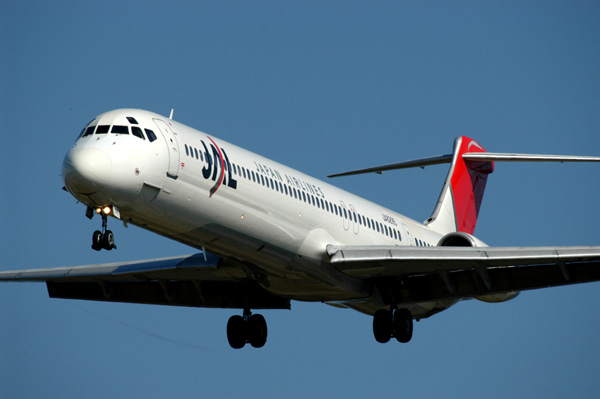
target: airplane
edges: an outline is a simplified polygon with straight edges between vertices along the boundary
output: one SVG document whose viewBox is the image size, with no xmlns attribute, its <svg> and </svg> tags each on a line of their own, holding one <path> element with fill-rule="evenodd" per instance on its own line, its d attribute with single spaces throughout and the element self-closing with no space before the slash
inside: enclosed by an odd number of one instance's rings
<svg viewBox="0 0 600 399">
<path fill-rule="evenodd" d="M 461 136 L 455 139 L 453 153 L 337 174 L 333 177 L 450 163 L 450 168 L 432 215 L 423 224 L 329 184 L 173 120 L 173 112 L 168 118 L 145 110 L 119 109 L 100 114 L 84 127 L 62 164 L 63 188 L 85 206 L 88 219 L 99 215 L 102 226 L 91 235 L 93 251 L 117 249 L 113 232 L 107 228 L 109 218 L 140 227 L 201 251 L 191 255 L 127 262 L 0 272 L 0 281 L 46 282 L 49 297 L 72 299 L 195 307 L 238 309 L 242 312 L 231 317 L 227 324 L 227 338 L 231 348 L 263 347 L 267 340 L 267 324 L 263 316 L 252 311 L 264 309 L 291 309 L 291 301 L 321 302 L 339 308 L 350 308 L 371 316 L 376 342 L 409 342 L 413 334 L 413 320 L 425 319 L 468 298 L 495 303 L 511 300 L 524 290 L 596 281 L 600 280 L 600 246 L 560 247 L 490 247 L 473 235 L 487 181 L 497 162 L 600 162 L 600 157 L 491 153 L 470 137 Z"/>
</svg>

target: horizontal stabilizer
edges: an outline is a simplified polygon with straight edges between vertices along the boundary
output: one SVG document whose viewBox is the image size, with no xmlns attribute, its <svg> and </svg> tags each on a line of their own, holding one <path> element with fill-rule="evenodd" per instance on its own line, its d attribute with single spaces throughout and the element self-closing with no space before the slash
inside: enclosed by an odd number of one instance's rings
<svg viewBox="0 0 600 399">
<path fill-rule="evenodd" d="M 408 168 L 418 167 L 422 168 L 426 166 L 445 163 L 449 163 L 452 159 L 452 154 L 445 155 L 442 155 L 426 158 L 419 159 L 392 164 L 369 168 L 329 175 L 329 178 L 353 175 L 369 173 L 380 173 L 385 171 Z"/>
<path fill-rule="evenodd" d="M 533 154 L 498 153 L 480 152 L 475 153 L 464 153 L 462 156 L 465 161 L 477 161 L 486 162 L 490 161 L 509 162 L 600 162 L 600 157 L 588 156 L 555 155 Z M 354 175 L 370 173 L 381 173 L 385 171 L 418 167 L 423 168 L 427 166 L 452 162 L 452 154 L 442 155 L 390 164 L 334 174 L 327 176 L 330 178 Z"/>
<path fill-rule="evenodd" d="M 513 162 L 587 162 L 600 162 L 600 157 L 586 156 L 547 155 L 537 154 L 523 154 L 501 153 L 493 153 L 487 152 L 483 153 L 477 152 L 479 153 L 467 153 L 463 154 L 463 159 L 473 161 L 496 161 L 500 162 L 504 161 Z"/>
</svg>

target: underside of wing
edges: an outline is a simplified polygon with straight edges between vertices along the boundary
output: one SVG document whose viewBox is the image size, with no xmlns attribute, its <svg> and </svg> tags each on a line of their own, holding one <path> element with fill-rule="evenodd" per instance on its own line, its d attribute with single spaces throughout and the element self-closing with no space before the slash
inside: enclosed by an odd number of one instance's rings
<svg viewBox="0 0 600 399">
<path fill-rule="evenodd" d="M 46 282 L 50 298 L 58 298 L 182 306 L 223 308 L 289 309 L 289 300 L 274 295 L 265 290 L 248 277 L 247 273 L 241 264 L 209 254 L 200 253 L 193 255 L 122 263 L 118 263 L 0 272 L 0 281 L 29 281 Z"/>
<path fill-rule="evenodd" d="M 483 297 L 532 289 L 596 281 L 600 281 L 600 247 L 404 247 L 386 246 L 364 247 L 348 247 L 330 246 L 327 251 L 331 257 L 331 263 L 340 270 L 354 277 L 373 281 L 384 295 L 390 296 L 397 304 L 456 298 Z"/>
</svg>

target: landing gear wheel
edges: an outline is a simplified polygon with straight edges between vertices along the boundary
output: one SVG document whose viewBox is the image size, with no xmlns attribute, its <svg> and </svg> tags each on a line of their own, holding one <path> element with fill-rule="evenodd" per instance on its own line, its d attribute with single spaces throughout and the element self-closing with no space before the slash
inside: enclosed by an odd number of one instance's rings
<svg viewBox="0 0 600 399">
<path fill-rule="evenodd" d="M 267 325 L 265 320 L 263 316 L 259 314 L 255 314 L 250 317 L 247 322 L 247 341 L 255 348 L 260 348 L 264 346 L 266 342 L 267 338 Z"/>
<path fill-rule="evenodd" d="M 385 343 L 389 342 L 393 332 L 392 313 L 385 309 L 378 309 L 373 318 L 373 331 L 376 341 L 380 343 Z"/>
<path fill-rule="evenodd" d="M 92 249 L 99 251 L 102 249 L 110 250 L 118 248 L 115 243 L 114 236 L 113 232 L 107 229 L 108 220 L 108 212 L 102 212 L 102 226 L 101 230 L 94 231 L 92 239 Z M 112 210 L 113 208 L 116 209 L 116 207 L 108 207 Z"/>
<path fill-rule="evenodd" d="M 233 315 L 229 320 L 227 324 L 227 335 L 228 341 L 231 347 L 235 349 L 240 349 L 244 347 L 246 342 L 246 322 L 243 317 L 238 315 Z"/>
<path fill-rule="evenodd" d="M 413 323 L 412 316 L 411 312 L 407 309 L 402 308 L 395 311 L 394 316 L 393 323 L 394 335 L 397 340 L 402 343 L 406 343 L 410 341 L 412 337 L 413 329 Z"/>
<path fill-rule="evenodd" d="M 102 237 L 102 235 L 101 231 L 97 230 L 93 232 L 92 243 L 92 249 L 99 251 L 103 248 Z"/>
<path fill-rule="evenodd" d="M 114 235 L 112 231 L 108 230 L 106 230 L 102 238 L 102 247 L 107 250 L 111 250 L 115 248 L 114 239 Z"/>
</svg>

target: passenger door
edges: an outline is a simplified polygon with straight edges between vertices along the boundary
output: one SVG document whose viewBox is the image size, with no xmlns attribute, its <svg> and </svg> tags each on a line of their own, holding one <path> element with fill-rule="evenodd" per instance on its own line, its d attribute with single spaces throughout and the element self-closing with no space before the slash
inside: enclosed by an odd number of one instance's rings
<svg viewBox="0 0 600 399">
<path fill-rule="evenodd" d="M 180 166 L 180 158 L 177 139 L 175 134 L 172 129 L 171 126 L 162 120 L 158 119 L 153 119 L 158 128 L 162 135 L 168 148 L 169 160 L 169 165 L 167 173 L 168 178 L 177 179 Z"/>
</svg>

